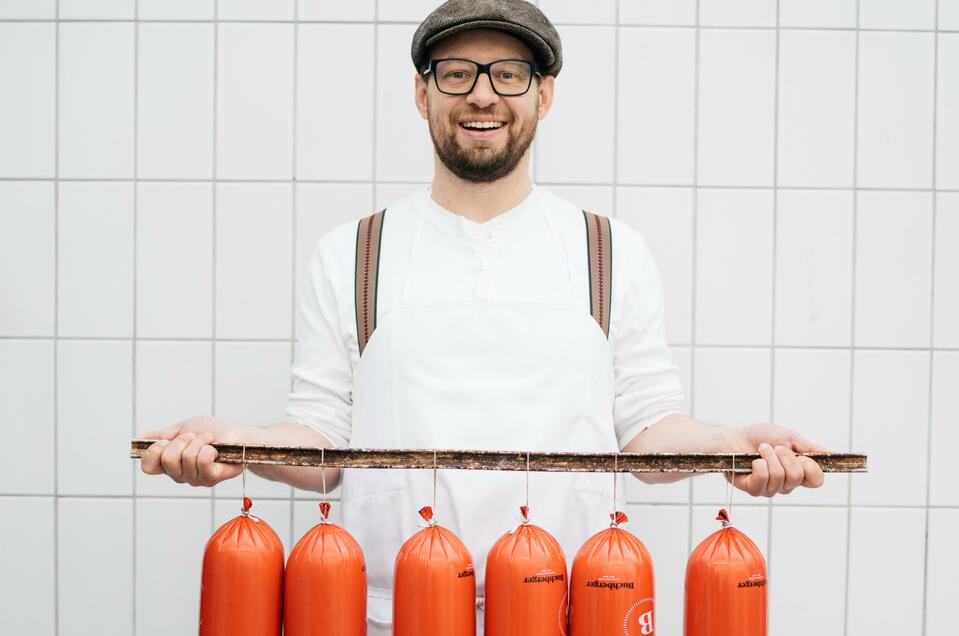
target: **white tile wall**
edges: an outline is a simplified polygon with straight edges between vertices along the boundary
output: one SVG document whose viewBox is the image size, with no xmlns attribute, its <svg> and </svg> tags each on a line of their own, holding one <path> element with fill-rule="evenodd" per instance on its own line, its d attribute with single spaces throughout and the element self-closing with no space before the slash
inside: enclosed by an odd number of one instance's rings
<svg viewBox="0 0 959 636">
<path fill-rule="evenodd" d="M 187 179 L 210 179 L 213 170 L 214 64 L 214 48 L 215 30 L 213 24 L 179 23 L 147 23 L 138 26 L 137 133 L 138 177 L 144 178 Z"/>
<path fill-rule="evenodd" d="M 778 507 L 773 511 L 771 520 L 773 539 L 767 564 L 769 583 L 768 592 L 770 632 L 782 636 L 806 636 L 810 625 L 816 625 L 816 631 L 823 636 L 844 636 L 843 622 L 836 619 L 843 616 L 845 581 L 840 566 L 845 563 L 847 546 L 847 512 L 845 508 Z"/>
<path fill-rule="evenodd" d="M 935 29 L 936 0 L 860 0 L 859 11 L 859 24 L 860 28 L 877 29 Z"/>
<path fill-rule="evenodd" d="M 799 27 L 855 28 L 857 16 L 857 0 L 780 0 L 779 4 L 780 24 L 784 26 Z"/>
<path fill-rule="evenodd" d="M 0 80 L 7 95 L 22 95 L 21 99 L 0 99 L 0 177 L 52 177 L 54 172 L 54 98 L 56 87 L 56 40 L 55 25 L 48 23 L 0 23 Z"/>
<path fill-rule="evenodd" d="M 212 189 L 208 184 L 192 183 L 140 183 L 137 188 L 136 285 L 136 329 L 139 337 L 210 337 L 212 333 L 213 279 L 213 228 Z"/>
<path fill-rule="evenodd" d="M 130 341 L 64 340 L 57 344 L 56 386 L 57 390 L 57 440 L 56 447 L 58 490 L 60 494 L 83 495 L 131 495 L 133 467 L 128 459 L 129 446 L 127 439 L 132 436 L 132 369 L 133 353 Z"/>
<path fill-rule="evenodd" d="M 58 334 L 62 336 L 107 337 L 131 337 L 133 328 L 133 307 L 134 191 L 131 182 L 60 182 L 57 237 L 58 245 L 58 318 Z"/>
<path fill-rule="evenodd" d="M 55 580 L 54 499 L 49 497 L 0 497 L 0 504 L 4 512 L 3 540 L 0 544 L 0 566 L 6 574 L 0 578 L 0 595 L 3 612 L 0 616 L 0 629 L 5 634 L 29 634 L 44 635 L 55 634 Z"/>
<path fill-rule="evenodd" d="M 93 634 L 127 634 L 134 629 L 133 611 L 134 567 L 134 502 L 130 499 L 104 499 L 60 498 L 58 504 L 57 565 L 58 611 L 58 634 L 82 636 Z"/>
<path fill-rule="evenodd" d="M 779 190 L 777 194 L 775 304 L 775 344 L 797 346 L 849 346 L 851 339 L 851 327 L 853 272 L 853 253 L 851 249 L 854 220 L 853 212 L 854 198 L 851 191 L 816 190 Z"/>
<path fill-rule="evenodd" d="M 955 541 L 959 533 L 959 509 L 930 509 L 929 514 L 928 564 L 927 585 L 926 622 L 927 634 L 947 634 L 959 620 L 959 606 L 955 601 L 959 593 L 959 578 L 956 574 L 959 570 L 959 544 Z"/>
<path fill-rule="evenodd" d="M 941 33 L 938 40 L 938 71 L 936 117 L 936 187 L 946 189 L 959 189 L 959 122 L 955 116 L 959 105 L 959 33 Z M 956 9 L 957 21 L 953 28 L 959 31 L 959 9 Z M 959 8 L 959 1 L 954 4 Z"/>
<path fill-rule="evenodd" d="M 143 20 L 210 20 L 214 19 L 214 0 L 138 0 L 138 19 Z"/>
<path fill-rule="evenodd" d="M 924 511 L 917 509 L 882 509 L 853 507 L 850 519 L 848 601 L 846 626 L 848 634 L 870 634 L 921 633 L 923 589 L 923 551 Z M 940 633 L 927 629 L 928 634 Z"/>
<path fill-rule="evenodd" d="M 294 53 L 294 30 L 291 24 L 224 23 L 217 26 L 216 175 L 222 179 L 288 179 L 292 176 Z"/>
<path fill-rule="evenodd" d="M 219 20 L 293 20 L 295 0 L 217 0 L 216 5 Z"/>
<path fill-rule="evenodd" d="M 623 220 L 641 234 L 650 250 L 660 272 L 666 303 L 665 311 L 667 334 L 670 343 L 685 344 L 692 342 L 692 331 L 693 243 L 692 239 L 693 209 L 692 190 L 687 188 L 644 188 L 622 187 L 617 190 L 616 217 Z"/>
<path fill-rule="evenodd" d="M 850 187 L 853 183 L 855 123 L 856 34 L 846 31 L 791 30 L 782 32 L 780 38 L 778 126 L 778 184 L 785 186 L 816 187 Z"/>
<path fill-rule="evenodd" d="M 56 0 L 5 0 L 0 6 L 0 19 L 52 19 L 56 17 Z"/>
<path fill-rule="evenodd" d="M 617 178 L 620 183 L 675 184 L 693 183 L 695 114 L 695 32 L 688 28 L 621 28 L 619 46 L 617 156 L 616 160 Z M 648 99 L 649 95 L 656 95 L 657 99 Z"/>
<path fill-rule="evenodd" d="M 217 186 L 215 255 L 216 285 L 216 335 L 225 338 L 289 338 L 291 334 L 292 260 L 292 188 L 290 184 L 222 184 Z"/>
<path fill-rule="evenodd" d="M 54 336 L 55 306 L 55 236 L 54 185 L 49 182 L 30 182 L 0 181 L 0 296 L 0 335 L 41 336 Z"/>
<path fill-rule="evenodd" d="M 682 632 L 683 619 L 685 562 L 688 556 L 689 513 L 686 506 L 663 506 L 629 505 L 626 510 L 630 521 L 623 527 L 637 536 L 649 551 L 653 565 L 656 606 L 656 630 L 664 634 L 678 634 Z"/>
<path fill-rule="evenodd" d="M 859 35 L 858 127 L 858 183 L 859 187 L 904 188 L 930 188 L 932 179 L 932 137 L 934 36 L 930 33 L 864 32 Z"/>
<path fill-rule="evenodd" d="M 859 346 L 888 347 L 923 347 L 929 345 L 931 275 L 933 238 L 931 233 L 933 196 L 925 192 L 859 192 L 856 219 L 855 344 Z"/>
<path fill-rule="evenodd" d="M 774 194 L 772 190 L 758 189 L 742 190 L 728 189 L 702 190 L 698 196 L 696 262 L 696 309 L 694 329 L 698 343 L 768 345 L 771 341 L 772 314 Z"/>
<path fill-rule="evenodd" d="M 131 22 L 70 22 L 59 25 L 58 149 L 60 178 L 115 178 L 128 179 L 133 177 L 134 136 L 135 30 Z"/>
<path fill-rule="evenodd" d="M 374 27 L 370 25 L 307 24 L 300 26 L 298 38 L 296 167 L 298 179 L 333 180 L 368 180 L 372 178 L 373 137 L 373 84 L 367 80 L 374 72 Z M 353 49 L 357 52 L 351 54 L 346 68 L 342 58 L 344 51 Z"/>
<path fill-rule="evenodd" d="M 934 281 L 934 318 L 933 329 L 935 346 L 942 347 L 959 348 L 959 250 L 954 249 L 959 243 L 959 193 L 938 193 L 936 200 L 935 274 Z"/>
<path fill-rule="evenodd" d="M 959 29 L 959 0 L 939 0 L 938 5 L 938 25 L 940 29 L 956 30 Z"/>
<path fill-rule="evenodd" d="M 624 2 L 620 0 L 619 4 L 619 19 L 621 24 L 677 25 L 692 25 L 696 23 L 696 0 L 636 0 Z"/>
<path fill-rule="evenodd" d="M 430 181 L 434 162 L 426 124 L 414 108 L 408 42 L 418 22 L 439 0 L 162 0 L 0 0 L 0 387 L 0 430 L 23 450 L 0 464 L 0 501 L 6 522 L 0 569 L 22 573 L 0 581 L 0 634 L 168 634 L 195 629 L 200 555 L 211 530 L 239 511 L 240 480 L 200 490 L 143 474 L 127 457 L 130 436 L 203 414 L 261 426 L 283 419 L 303 266 L 320 236 L 336 225 L 368 214 Z M 827 475 L 826 486 L 768 500 L 734 493 L 733 520 L 762 547 L 771 568 L 770 623 L 775 634 L 799 633 L 803 616 L 822 634 L 944 634 L 955 624 L 957 505 L 949 449 L 954 447 L 959 339 L 959 80 L 958 0 L 604 0 L 592 3 L 540 0 L 563 34 L 566 57 L 553 112 L 542 123 L 531 161 L 536 180 L 579 205 L 613 214 L 642 232 L 661 269 L 667 301 L 668 334 L 693 413 L 704 420 L 740 425 L 772 419 L 834 449 L 869 453 L 871 472 L 863 476 Z M 715 510 L 727 504 L 726 480 L 711 474 L 659 487 L 628 481 L 630 527 L 654 553 L 661 632 L 680 632 L 683 576 L 687 552 L 717 527 Z M 248 493 L 288 548 L 318 519 L 315 495 L 248 475 Z"/>
<path fill-rule="evenodd" d="M 698 183 L 706 185 L 731 185 L 768 186 L 773 184 L 774 162 L 775 82 L 776 77 L 775 32 L 766 30 L 702 29 L 699 36 L 698 157 Z"/>
<path fill-rule="evenodd" d="M 856 504 L 881 505 L 923 505 L 926 500 L 926 454 L 929 425 L 929 353 L 918 351 L 892 351 L 862 350 L 856 352 L 854 359 L 855 371 L 852 400 L 852 448 L 869 454 L 869 475 L 852 475 L 852 502 Z"/>
<path fill-rule="evenodd" d="M 959 441 L 959 398 L 959 351 L 940 351 L 933 354 L 929 472 L 930 476 L 929 504 L 959 506 L 959 490 L 956 486 L 956 476 L 954 458 L 951 451 Z"/>
<path fill-rule="evenodd" d="M 136 570 L 136 633 L 160 636 L 190 633 L 195 630 L 199 613 L 200 587 L 203 555 L 206 543 L 211 534 L 211 504 L 210 500 L 188 501 L 169 499 L 143 499 L 136 502 L 137 531 L 135 540 Z M 163 604 L 156 601 L 160 598 L 164 599 Z"/>
<path fill-rule="evenodd" d="M 0 466 L 0 492 L 20 494 L 54 494 L 55 468 L 52 461 L 41 459 L 48 457 L 54 446 L 54 343 L 50 340 L 5 340 L 0 340 L 0 386 L 4 387 L 4 397 L 0 402 L 0 436 L 17 449 L 13 452 L 8 452 Z"/>
<path fill-rule="evenodd" d="M 80 19 L 87 20 L 110 19 L 124 19 L 128 20 L 134 18 L 136 0 L 59 0 L 59 18 L 64 19 Z"/>
<path fill-rule="evenodd" d="M 554 103 L 548 116 L 539 123 L 535 177 L 540 181 L 555 182 L 609 183 L 613 180 L 614 148 L 614 94 L 616 78 L 612 64 L 598 64 L 597 60 L 612 60 L 615 55 L 615 30 L 610 27 L 580 26 L 562 26 L 557 28 L 563 40 L 564 60 L 562 69 L 555 83 Z M 578 148 L 576 153 L 563 152 L 565 148 Z M 597 95 L 607 95 L 610 99 L 596 100 Z"/>
<path fill-rule="evenodd" d="M 700 26 L 775 26 L 776 22 L 777 2 L 773 0 L 699 0 Z"/>
<path fill-rule="evenodd" d="M 298 0 L 298 16 L 300 20 L 318 20 L 341 21 L 351 20 L 364 21 L 374 20 L 377 0 L 352 0 L 348 2 L 330 2 L 326 0 Z"/>
</svg>

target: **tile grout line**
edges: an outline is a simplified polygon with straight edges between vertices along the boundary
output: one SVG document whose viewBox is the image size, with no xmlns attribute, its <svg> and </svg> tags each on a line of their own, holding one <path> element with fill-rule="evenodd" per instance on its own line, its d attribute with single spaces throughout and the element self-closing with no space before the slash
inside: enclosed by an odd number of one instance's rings
<svg viewBox="0 0 959 636">
<path fill-rule="evenodd" d="M 59 372 L 58 368 L 59 356 L 59 209 L 59 165 L 60 129 L 59 125 L 60 97 L 59 83 L 60 71 L 60 23 L 58 19 L 54 24 L 55 34 L 54 79 L 54 210 L 54 255 L 54 288 L 53 292 L 54 310 L 53 369 L 53 432 L 54 436 L 53 453 L 53 537 L 53 620 L 54 634 L 59 634 L 60 599 L 59 594 L 59 478 Z M 55 0 L 55 8 L 57 19 L 59 16 L 59 0 Z"/>
<path fill-rule="evenodd" d="M 858 224 L 858 186 L 859 100 L 860 66 L 860 0 L 856 0 L 856 30 L 854 34 L 855 51 L 854 66 L 854 97 L 853 104 L 854 114 L 853 137 L 852 198 L 851 265 L 850 286 L 849 383 L 848 437 L 847 450 L 853 450 L 855 403 L 856 331 L 856 291 Z M 853 479 L 851 474 L 847 480 L 846 523 L 846 535 L 843 612 L 844 616 L 843 632 L 844 636 L 849 636 L 849 612 L 852 533 L 852 499 Z"/>
<path fill-rule="evenodd" d="M 927 410 L 926 481 L 925 511 L 924 518 L 924 545 L 921 616 L 921 634 L 925 636 L 927 632 L 929 557 L 929 538 L 931 489 L 931 465 L 935 359 L 934 349 L 935 335 L 935 284 L 936 262 L 937 195 L 933 192 L 931 200 L 930 293 L 929 342 Z M 933 32 L 932 122 L 932 156 L 931 171 L 932 187 L 934 192 L 937 184 L 937 153 L 938 149 L 937 138 L 939 55 L 939 42 L 938 31 Z M 935 8 L 934 25 L 938 30 L 940 2 L 935 0 Z"/>
<path fill-rule="evenodd" d="M 211 358 L 210 413 L 213 418 L 216 413 L 216 348 L 217 290 L 217 177 L 218 105 L 218 69 L 219 57 L 218 53 L 219 39 L 219 0 L 213 0 L 214 6 L 212 61 L 213 72 L 212 119 L 212 142 L 211 204 L 211 325 L 210 354 Z M 216 527 L 215 500 L 216 487 L 209 487 L 209 502 L 210 530 L 211 536 Z"/>
<path fill-rule="evenodd" d="M 680 24 L 670 23 L 619 23 L 618 26 L 637 29 L 680 29 L 733 30 L 772 31 L 778 27 L 769 25 Z M 293 24 L 294 20 L 287 19 L 237 18 L 222 19 L 182 18 L 151 19 L 141 21 L 153 24 L 177 24 L 181 23 L 198 24 L 224 23 L 229 24 Z M 936 29 L 910 28 L 890 28 L 874 27 L 862 28 L 850 27 L 789 25 L 781 26 L 781 30 L 796 31 L 870 32 L 883 33 L 935 33 Z M 127 23 L 135 21 L 130 18 L 66 18 L 59 20 L 52 18 L 0 18 L 0 23 L 52 23 L 57 21 L 67 23 Z M 415 26 L 420 22 L 416 20 L 330 20 L 298 20 L 302 24 L 359 25 L 381 24 Z M 608 27 L 617 26 L 616 22 L 567 22 L 557 21 L 552 23 L 558 27 Z M 938 29 L 939 33 L 959 33 L 959 29 Z"/>
<path fill-rule="evenodd" d="M 689 376 L 688 404 L 690 417 L 694 417 L 695 409 L 695 380 L 697 336 L 696 315 L 697 310 L 698 224 L 698 185 L 699 173 L 698 169 L 699 147 L 700 55 L 700 0 L 696 0 L 695 8 L 694 55 L 694 71 L 693 75 L 694 93 L 692 178 L 693 182 L 691 206 L 691 241 L 692 245 L 691 254 L 691 321 L 690 365 Z M 687 481 L 688 514 L 687 529 L 687 555 L 693 551 L 694 501 L 695 480 L 692 476 Z"/>
<path fill-rule="evenodd" d="M 769 362 L 770 367 L 769 394 L 769 422 L 775 422 L 776 372 L 776 321 L 778 246 L 778 171 L 780 87 L 781 43 L 780 21 L 781 17 L 781 1 L 776 0 L 776 23 L 775 40 L 773 126 L 773 178 L 772 201 L 772 248 L 771 279 L 770 353 Z M 766 554 L 768 586 L 775 590 L 775 579 L 773 575 L 773 530 L 774 516 L 773 497 L 767 499 L 767 541 Z M 772 607 L 770 602 L 767 606 L 767 624 Z"/>
<path fill-rule="evenodd" d="M 611 188 L 609 187 L 666 189 L 670 188 L 687 189 L 697 188 L 707 190 L 772 190 L 773 186 L 742 184 L 729 185 L 717 184 L 625 182 L 608 182 L 540 181 L 540 186 Z M 877 187 L 857 187 L 855 191 L 864 192 L 959 193 L 959 188 Z M 355 184 L 361 185 L 375 183 L 368 179 L 297 179 L 297 183 L 342 185 Z M 841 186 L 811 186 L 779 185 L 776 190 L 851 192 L 854 188 Z M 133 182 L 131 178 L 93 177 L 58 178 L 61 183 L 88 183 Z M 289 184 L 292 179 L 259 179 L 237 178 L 235 179 L 217 179 L 216 183 L 247 184 Z M 212 179 L 194 178 L 138 178 L 137 183 L 211 183 Z M 51 182 L 55 180 L 51 177 L 0 177 L 0 182 Z M 421 185 L 429 185 L 430 181 L 392 180 L 375 180 L 377 184 L 412 186 Z"/>
<path fill-rule="evenodd" d="M 297 210 L 298 200 L 297 167 L 298 142 L 297 138 L 299 59 L 299 2 L 294 2 L 293 51 L 292 128 L 292 162 L 291 166 L 292 180 L 291 239 L 291 286 L 290 361 L 291 367 L 295 361 L 295 347 L 297 283 Z M 294 498 L 295 490 L 291 484 L 289 495 L 289 544 L 291 551 L 294 545 Z M 289 391 L 293 390 L 292 375 L 289 380 Z"/>
<path fill-rule="evenodd" d="M 621 1 L 616 0 L 614 8 L 615 12 L 614 33 L 613 91 L 613 121 L 612 160 L 613 179 L 612 188 L 612 208 L 611 213 L 614 218 L 618 218 L 618 203 L 619 181 L 618 156 L 619 120 L 620 113 L 619 104 L 619 75 L 621 66 L 620 61 L 620 37 L 619 18 Z"/>
<path fill-rule="evenodd" d="M 373 5 L 374 12 L 373 21 L 373 40 L 372 63 L 373 68 L 372 89 L 372 119 L 371 126 L 372 130 L 371 141 L 371 211 L 375 212 L 377 208 L 377 141 L 378 129 L 377 125 L 378 107 L 378 73 L 379 61 L 378 57 L 379 51 L 378 43 L 379 37 L 379 0 L 374 0 Z"/>
<path fill-rule="evenodd" d="M 131 437 L 136 437 L 137 407 L 136 395 L 137 365 L 137 270 L 138 208 L 138 185 L 137 181 L 139 176 L 138 149 L 139 122 L 138 118 L 139 78 L 139 0 L 134 0 L 133 43 L 134 52 L 133 61 L 133 143 L 132 226 L 132 332 L 131 355 L 132 374 L 131 381 Z M 132 475 L 131 487 L 133 496 L 131 504 L 132 539 L 130 548 L 132 556 L 131 579 L 131 635 L 136 636 L 137 628 L 137 562 L 136 553 L 138 520 L 137 515 L 137 478 L 138 462 L 131 462 L 130 468 Z"/>
</svg>

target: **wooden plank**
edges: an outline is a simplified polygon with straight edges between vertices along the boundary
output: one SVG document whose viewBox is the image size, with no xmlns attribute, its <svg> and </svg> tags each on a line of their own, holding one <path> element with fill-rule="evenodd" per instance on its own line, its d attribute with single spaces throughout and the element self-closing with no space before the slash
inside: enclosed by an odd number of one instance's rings
<svg viewBox="0 0 959 636">
<path fill-rule="evenodd" d="M 735 461 L 735 473 L 751 473 L 751 462 L 761 456 L 754 454 L 648 454 L 599 452 L 544 452 L 430 449 L 381 449 L 293 447 L 226 444 L 216 443 L 217 462 L 242 463 L 254 464 L 383 469 L 450 469 L 524 471 L 528 467 L 531 472 L 666 472 L 692 473 L 731 472 Z M 804 455 L 816 461 L 825 472 L 867 472 L 867 456 L 862 454 L 840 453 L 809 453 Z M 139 458 L 155 440 L 133 439 L 130 458 Z"/>
</svg>

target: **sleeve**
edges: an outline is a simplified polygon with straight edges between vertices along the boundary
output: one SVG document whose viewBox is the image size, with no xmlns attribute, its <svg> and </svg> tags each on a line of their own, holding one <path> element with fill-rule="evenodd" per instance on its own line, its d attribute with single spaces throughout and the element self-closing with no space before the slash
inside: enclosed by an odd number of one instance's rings
<svg viewBox="0 0 959 636">
<path fill-rule="evenodd" d="M 351 433 L 352 395 L 353 378 L 351 357 L 345 333 L 341 328 L 340 312 L 333 286 L 327 252 L 332 236 L 327 234 L 319 243 L 313 252 L 309 261 L 302 299 L 299 308 L 302 319 L 302 328 L 292 369 L 292 391 L 289 396 L 285 414 L 288 420 L 304 424 L 326 436 L 335 448 L 348 446 Z"/>
<path fill-rule="evenodd" d="M 619 314 L 615 331 L 611 328 L 615 384 L 614 423 L 620 450 L 646 428 L 669 414 L 684 412 L 684 395 L 677 368 L 672 361 L 665 334 L 664 298 L 660 276 L 651 254 L 641 236 L 625 223 L 612 219 L 614 255 L 613 271 L 614 283 L 613 294 L 620 293 L 620 302 L 612 297 L 614 312 L 618 304 Z M 620 283 L 615 284 L 617 273 Z"/>
</svg>

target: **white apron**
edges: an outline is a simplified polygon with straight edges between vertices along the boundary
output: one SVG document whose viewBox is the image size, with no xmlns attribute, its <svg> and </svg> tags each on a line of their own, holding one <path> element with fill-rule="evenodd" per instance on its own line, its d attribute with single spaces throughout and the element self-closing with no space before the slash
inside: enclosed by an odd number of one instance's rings
<svg viewBox="0 0 959 636">
<path fill-rule="evenodd" d="M 400 301 L 378 317 L 376 327 L 361 356 L 354 379 L 351 446 L 373 448 L 429 448 L 552 451 L 618 451 L 613 422 L 614 383 L 611 345 L 584 303 L 571 298 L 568 305 L 483 300 L 409 303 L 404 283 Z M 342 506 L 345 527 L 356 537 L 365 553 L 369 588 L 368 609 L 368 636 L 384 636 L 392 633 L 392 581 L 395 558 L 404 541 L 420 529 L 419 508 L 433 504 L 433 470 L 344 469 L 342 481 Z M 526 473 L 503 471 L 439 470 L 437 476 L 434 518 L 462 539 L 472 554 L 477 580 L 477 632 L 481 635 L 486 556 L 496 539 L 519 523 L 519 507 L 525 501 Z M 578 548 L 592 534 L 608 527 L 612 503 L 613 476 L 602 473 L 531 473 L 529 488 L 530 520 L 553 534 L 563 547 L 569 568 Z M 616 491 L 623 494 L 623 475 Z M 389 241 L 388 222 L 382 240 Z"/>
</svg>

